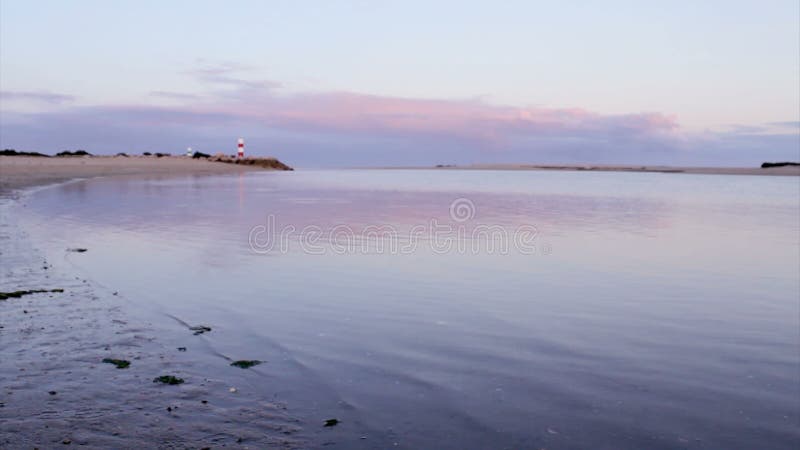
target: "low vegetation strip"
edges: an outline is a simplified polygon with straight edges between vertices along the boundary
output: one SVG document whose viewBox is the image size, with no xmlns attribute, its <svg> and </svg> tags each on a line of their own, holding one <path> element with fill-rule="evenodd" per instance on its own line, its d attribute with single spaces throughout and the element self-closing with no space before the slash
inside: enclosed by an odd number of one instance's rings
<svg viewBox="0 0 800 450">
<path fill-rule="evenodd" d="M 761 168 L 781 167 L 790 166 L 800 166 L 800 163 L 794 162 L 766 162 L 762 163 Z"/>
</svg>

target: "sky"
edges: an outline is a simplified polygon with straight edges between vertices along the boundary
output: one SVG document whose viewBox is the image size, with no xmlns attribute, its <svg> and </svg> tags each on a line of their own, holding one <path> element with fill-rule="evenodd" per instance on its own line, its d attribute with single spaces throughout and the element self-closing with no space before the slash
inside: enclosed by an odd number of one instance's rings
<svg viewBox="0 0 800 450">
<path fill-rule="evenodd" d="M 797 0 L 648 2 L 634 1 L 318 1 L 73 1 L 0 0 L 0 147 L 43 152 L 82 149 L 98 154 L 160 152 L 183 153 L 187 147 L 207 153 L 235 152 L 237 138 L 244 137 L 248 154 L 273 156 L 298 167 L 454 164 L 505 162 L 532 163 L 602 163 L 749 166 L 765 161 L 800 160 L 800 4 Z"/>
</svg>

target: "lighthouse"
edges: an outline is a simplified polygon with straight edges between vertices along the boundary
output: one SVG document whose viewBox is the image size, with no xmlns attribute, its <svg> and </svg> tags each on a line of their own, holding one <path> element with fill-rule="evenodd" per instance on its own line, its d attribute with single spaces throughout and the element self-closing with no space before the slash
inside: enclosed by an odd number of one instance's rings
<svg viewBox="0 0 800 450">
<path fill-rule="evenodd" d="M 243 138 L 239 138 L 238 141 L 238 158 L 243 158 L 244 156 L 244 140 Z"/>
</svg>

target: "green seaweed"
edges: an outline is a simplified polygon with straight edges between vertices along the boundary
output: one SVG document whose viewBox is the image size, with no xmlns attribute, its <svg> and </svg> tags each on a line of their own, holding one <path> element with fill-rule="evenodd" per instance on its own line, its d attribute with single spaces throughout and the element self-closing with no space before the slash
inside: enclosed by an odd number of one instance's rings
<svg viewBox="0 0 800 450">
<path fill-rule="evenodd" d="M 9 292 L 0 292 L 0 300 L 6 300 L 9 298 L 19 298 L 23 296 L 38 293 L 60 293 L 64 292 L 64 289 L 35 289 L 33 290 L 24 290 Z"/>
<path fill-rule="evenodd" d="M 184 383 L 183 379 L 176 377 L 172 375 L 163 375 L 153 379 L 153 383 L 161 383 L 171 385 L 178 385 Z"/>
<path fill-rule="evenodd" d="M 194 331 L 194 335 L 198 335 L 202 334 L 206 332 L 210 332 L 212 330 L 211 327 L 209 327 L 204 325 L 201 325 L 197 326 L 193 326 L 189 327 L 189 330 Z"/>
<path fill-rule="evenodd" d="M 341 422 L 338 419 L 334 418 L 333 419 L 329 419 L 325 420 L 323 427 L 332 427 L 337 425 Z"/>
<path fill-rule="evenodd" d="M 124 369 L 129 367 L 130 365 L 130 361 L 118 359 L 106 358 L 101 361 L 104 363 L 113 364 L 115 365 L 117 369 Z"/>
<path fill-rule="evenodd" d="M 262 361 L 256 360 L 239 360 L 231 363 L 230 365 L 244 369 L 245 369 L 258 365 L 262 363 Z"/>
</svg>

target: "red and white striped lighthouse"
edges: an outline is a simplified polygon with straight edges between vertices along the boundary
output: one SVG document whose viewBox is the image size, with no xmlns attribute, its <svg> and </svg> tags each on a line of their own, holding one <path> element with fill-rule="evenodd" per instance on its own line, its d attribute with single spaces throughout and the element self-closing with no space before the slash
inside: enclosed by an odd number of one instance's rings
<svg viewBox="0 0 800 450">
<path fill-rule="evenodd" d="M 238 141 L 238 156 L 239 158 L 243 158 L 244 156 L 244 140 L 243 138 L 239 138 Z"/>
</svg>

